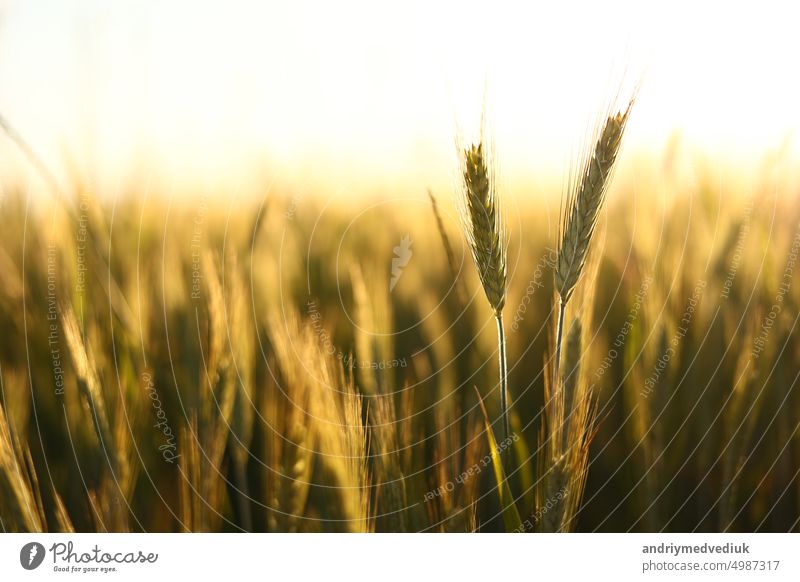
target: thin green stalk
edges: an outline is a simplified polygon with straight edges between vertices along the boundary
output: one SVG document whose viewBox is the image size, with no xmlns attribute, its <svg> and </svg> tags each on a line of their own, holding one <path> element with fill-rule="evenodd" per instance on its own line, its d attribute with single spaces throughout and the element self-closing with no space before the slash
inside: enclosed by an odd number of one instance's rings
<svg viewBox="0 0 800 582">
<path fill-rule="evenodd" d="M 501 313 L 497 313 L 496 318 L 498 335 L 500 388 L 502 433 L 503 437 L 502 443 L 502 447 L 508 448 L 508 438 L 510 433 L 508 413 L 507 365 L 505 334 Z M 505 452 L 503 457 L 504 461 L 504 470 L 508 473 L 510 450 Z"/>
</svg>

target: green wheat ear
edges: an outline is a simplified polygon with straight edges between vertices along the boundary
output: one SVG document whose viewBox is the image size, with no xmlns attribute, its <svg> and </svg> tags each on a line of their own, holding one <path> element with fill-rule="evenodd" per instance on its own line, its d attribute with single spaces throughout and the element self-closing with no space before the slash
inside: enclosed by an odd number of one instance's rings
<svg viewBox="0 0 800 582">
<path fill-rule="evenodd" d="M 473 259 L 476 266 L 485 295 L 495 313 L 500 314 L 505 304 L 507 281 L 506 271 L 507 243 L 501 214 L 498 203 L 491 163 L 483 142 L 479 142 L 463 149 L 463 202 L 462 221 Z"/>
<path fill-rule="evenodd" d="M 576 190 L 569 195 L 563 220 L 561 237 L 556 268 L 556 289 L 563 304 L 568 302 L 582 273 L 599 214 L 606 194 L 623 135 L 633 104 L 632 99 L 625 110 L 608 116 L 605 121 L 590 157 L 586 161 Z"/>
<path fill-rule="evenodd" d="M 488 152 L 482 135 L 480 141 L 461 150 L 462 176 L 461 190 L 462 194 L 461 205 L 462 226 L 486 297 L 494 312 L 498 334 L 498 345 L 502 427 L 504 444 L 509 435 L 506 345 L 502 314 L 506 299 L 507 281 L 506 265 L 508 244 L 501 211 L 499 207 L 491 156 Z M 507 466 L 509 455 L 505 455 L 504 460 Z"/>
<path fill-rule="evenodd" d="M 566 306 L 571 297 L 584 269 L 594 231 L 611 178 L 626 126 L 635 100 L 635 95 L 624 109 L 607 116 L 597 136 L 593 149 L 585 156 L 580 177 L 572 192 L 568 193 L 562 220 L 557 262 L 555 270 L 555 285 L 559 300 L 555 350 L 554 383 L 557 383 L 561 358 L 561 346 Z"/>
</svg>

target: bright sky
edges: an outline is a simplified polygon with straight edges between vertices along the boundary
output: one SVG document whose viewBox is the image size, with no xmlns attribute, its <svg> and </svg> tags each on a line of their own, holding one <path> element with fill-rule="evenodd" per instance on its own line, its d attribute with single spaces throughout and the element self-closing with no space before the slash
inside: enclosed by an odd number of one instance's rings
<svg viewBox="0 0 800 582">
<path fill-rule="evenodd" d="M 800 127 L 799 22 L 792 6 L 759 2 L 744 7 L 671 1 L 652 9 L 643 2 L 433 2 L 325 1 L 209 2 L 169 0 L 8 0 L 0 3 L 0 111 L 60 175 L 70 159 L 94 179 L 118 181 L 145 169 L 171 183 L 214 185 L 273 180 L 290 184 L 327 184 L 346 190 L 359 186 L 378 190 L 443 184 L 452 174 L 454 134 L 459 127 L 469 133 L 477 126 L 485 87 L 501 169 L 507 179 L 533 180 L 565 171 L 588 125 L 618 87 L 625 71 L 628 84 L 644 79 L 625 148 L 658 151 L 677 129 L 687 143 L 719 158 L 755 160 L 778 147 Z M 12 173 L 20 158 L 3 156 L 0 173 Z"/>
</svg>

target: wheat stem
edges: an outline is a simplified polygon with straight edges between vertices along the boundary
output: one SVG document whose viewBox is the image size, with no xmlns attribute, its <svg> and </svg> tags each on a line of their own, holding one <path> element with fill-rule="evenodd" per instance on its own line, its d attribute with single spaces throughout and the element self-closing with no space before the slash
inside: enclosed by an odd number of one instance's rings
<svg viewBox="0 0 800 582">
<path fill-rule="evenodd" d="M 557 322 L 556 333 L 555 358 L 555 363 L 553 373 L 553 386 L 555 390 L 558 385 L 561 354 L 562 338 L 565 319 L 566 303 L 564 300 L 559 300 L 559 310 Z"/>
<path fill-rule="evenodd" d="M 501 409 L 502 435 L 503 437 L 502 444 L 503 448 L 508 446 L 508 439 L 510 432 L 509 426 L 508 409 L 507 369 L 506 345 L 504 327 L 501 314 L 497 313 L 496 318 L 498 337 L 499 366 Z M 503 458 L 505 470 L 507 474 L 509 465 L 508 459 L 509 455 L 507 453 Z"/>
<path fill-rule="evenodd" d="M 485 295 L 494 313 L 498 332 L 498 345 L 501 407 L 502 440 L 503 450 L 507 448 L 509 432 L 508 406 L 507 364 L 505 336 L 502 314 L 506 299 L 507 283 L 507 239 L 495 184 L 491 151 L 484 144 L 482 133 L 481 141 L 461 150 L 462 174 L 462 224 Z M 509 454 L 502 457 L 506 475 L 510 466 Z"/>
</svg>

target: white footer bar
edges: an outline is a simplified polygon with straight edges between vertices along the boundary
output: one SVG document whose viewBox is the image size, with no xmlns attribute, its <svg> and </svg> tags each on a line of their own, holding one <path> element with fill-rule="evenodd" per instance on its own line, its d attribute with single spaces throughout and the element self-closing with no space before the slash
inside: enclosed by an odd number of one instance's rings
<svg viewBox="0 0 800 582">
<path fill-rule="evenodd" d="M 382 580 L 497 580 L 514 575 L 515 580 L 573 580 L 580 576 L 603 580 L 800 580 L 800 534 L 579 534 L 575 535 L 433 534 L 383 534 L 361 535 L 333 534 L 0 534 L 0 580 L 97 580 L 122 581 L 165 580 L 189 574 L 199 575 L 198 581 L 234 576 L 228 580 L 299 580 L 350 581 L 364 578 Z"/>
</svg>

